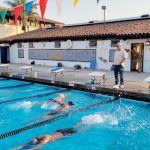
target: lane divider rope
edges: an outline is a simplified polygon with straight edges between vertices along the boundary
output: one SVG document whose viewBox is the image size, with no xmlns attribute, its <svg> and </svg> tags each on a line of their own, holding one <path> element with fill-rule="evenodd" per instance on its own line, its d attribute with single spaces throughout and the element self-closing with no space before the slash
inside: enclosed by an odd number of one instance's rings
<svg viewBox="0 0 150 150">
<path fill-rule="evenodd" d="M 1 104 L 12 102 L 19 101 L 23 100 L 28 99 L 39 97 L 42 97 L 54 94 L 64 92 L 71 90 L 72 89 L 65 89 L 61 90 L 52 92 L 45 93 L 43 94 L 39 94 L 31 96 L 29 96 L 21 98 L 12 99 L 3 101 L 0 101 L 0 105 Z"/>
<path fill-rule="evenodd" d="M 104 101 L 94 104 L 81 108 L 77 109 L 61 115 L 51 118 L 47 120 L 43 121 L 30 125 L 23 127 L 19 129 L 8 132 L 0 135 L 0 139 L 2 139 L 18 134 L 27 130 L 28 130 L 42 126 L 53 122 L 67 117 L 72 114 L 73 114 L 83 111 L 96 107 L 107 104 L 108 103 L 118 100 L 119 100 L 120 97 L 118 96 L 119 97 L 115 97 L 108 100 Z"/>
<path fill-rule="evenodd" d="M 1 89 L 5 89 L 14 88 L 26 86 L 35 84 L 33 83 L 29 83 L 25 84 L 17 85 L 13 86 L 1 87 L 0 88 Z"/>
</svg>

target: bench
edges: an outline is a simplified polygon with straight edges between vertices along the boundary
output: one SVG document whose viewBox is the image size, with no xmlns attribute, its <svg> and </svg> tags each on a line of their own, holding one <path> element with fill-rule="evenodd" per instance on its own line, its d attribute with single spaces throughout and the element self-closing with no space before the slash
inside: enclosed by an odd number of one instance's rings
<svg viewBox="0 0 150 150">
<path fill-rule="evenodd" d="M 25 70 L 26 74 L 29 72 L 32 72 L 32 68 L 34 67 L 31 66 L 22 66 L 24 67 L 20 67 L 20 69 Z"/>
<path fill-rule="evenodd" d="M 106 73 L 104 72 L 94 72 L 90 73 L 87 75 L 91 77 L 91 81 L 93 81 L 93 84 L 98 83 L 100 83 L 101 77 L 103 81 L 104 84 L 105 80 L 105 77 Z"/>
<path fill-rule="evenodd" d="M 148 83 L 149 87 L 150 90 L 150 76 L 148 77 L 145 79 L 144 78 L 144 82 Z"/>
<path fill-rule="evenodd" d="M 8 71 L 8 68 L 9 64 L 0 64 L 0 70 L 3 71 Z"/>
<path fill-rule="evenodd" d="M 57 77 L 59 75 L 64 76 L 64 69 L 60 68 L 53 68 L 47 71 L 51 73 L 52 73 L 53 77 L 54 75 L 56 79 L 56 75 Z"/>
</svg>

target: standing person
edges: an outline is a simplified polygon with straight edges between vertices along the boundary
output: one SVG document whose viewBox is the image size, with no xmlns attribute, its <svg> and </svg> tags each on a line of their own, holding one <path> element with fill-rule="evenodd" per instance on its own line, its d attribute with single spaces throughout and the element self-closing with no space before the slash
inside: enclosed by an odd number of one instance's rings
<svg viewBox="0 0 150 150">
<path fill-rule="evenodd" d="M 116 48 L 117 46 L 117 49 L 115 53 L 114 60 L 114 71 L 115 81 L 115 85 L 112 87 L 116 89 L 123 88 L 124 88 L 124 80 L 123 76 L 124 68 L 124 62 L 126 61 L 127 57 L 127 55 L 124 49 L 123 48 L 121 43 L 117 43 Z M 119 83 L 119 75 L 120 77 L 120 86 Z"/>
</svg>

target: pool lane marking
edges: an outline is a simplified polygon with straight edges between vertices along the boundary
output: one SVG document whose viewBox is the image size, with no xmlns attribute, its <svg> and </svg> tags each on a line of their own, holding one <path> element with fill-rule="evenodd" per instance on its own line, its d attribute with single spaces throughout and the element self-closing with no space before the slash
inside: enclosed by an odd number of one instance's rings
<svg viewBox="0 0 150 150">
<path fill-rule="evenodd" d="M 41 94 L 30 96 L 28 96 L 26 97 L 13 99 L 4 101 L 0 101 L 0 104 L 5 104 L 6 103 L 19 101 L 23 100 L 28 99 L 39 97 L 42 97 L 54 94 L 64 92 L 71 90 L 72 89 L 65 89 L 61 90 L 52 92 L 48 92 L 48 93 Z"/>
<path fill-rule="evenodd" d="M 5 89 L 14 88 L 26 86 L 35 84 L 33 83 L 29 83 L 25 84 L 17 85 L 13 86 L 1 87 L 0 88 L 1 89 Z"/>
<path fill-rule="evenodd" d="M 90 105 L 76 110 L 74 110 L 70 112 L 57 116 L 44 121 L 39 122 L 34 124 L 23 127 L 16 130 L 11 131 L 0 135 L 0 140 L 14 135 L 18 134 L 27 130 L 28 130 L 42 126 L 58 120 L 65 118 L 71 115 L 72 114 L 79 113 L 77 112 L 85 111 L 85 110 L 100 106 L 114 101 L 119 100 L 120 97 L 118 97 L 120 96 L 109 99 L 105 101 L 100 102 L 95 104 Z"/>
</svg>

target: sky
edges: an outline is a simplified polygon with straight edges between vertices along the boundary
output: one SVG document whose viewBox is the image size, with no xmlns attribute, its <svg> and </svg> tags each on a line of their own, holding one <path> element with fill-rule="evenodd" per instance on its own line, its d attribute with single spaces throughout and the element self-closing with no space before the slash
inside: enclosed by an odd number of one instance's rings
<svg viewBox="0 0 150 150">
<path fill-rule="evenodd" d="M 48 0 L 47 8 L 45 14 L 45 18 L 46 18 L 58 21 L 63 22 L 66 24 L 70 24 L 87 22 L 93 20 L 103 20 L 104 16 L 104 15 L 103 11 L 101 7 L 104 5 L 106 6 L 106 20 L 117 19 L 124 18 L 135 17 L 140 16 L 144 14 L 150 14 L 150 0 L 100 0 L 99 4 L 97 6 L 97 0 L 79 0 L 79 2 L 76 8 L 74 8 L 73 4 L 73 0 L 63 0 L 63 4 L 61 16 L 58 15 L 56 0 Z M 0 6 L 6 6 L 5 1 L 6 0 L 0 0 Z"/>
</svg>

